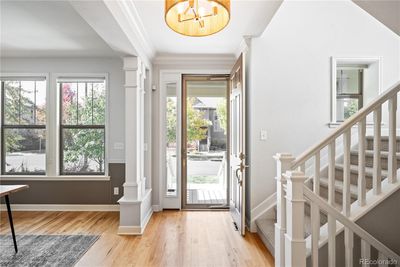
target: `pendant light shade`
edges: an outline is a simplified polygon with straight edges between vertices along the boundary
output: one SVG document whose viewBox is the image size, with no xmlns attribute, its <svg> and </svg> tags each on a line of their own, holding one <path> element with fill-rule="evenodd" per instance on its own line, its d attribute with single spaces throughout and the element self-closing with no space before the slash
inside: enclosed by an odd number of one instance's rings
<svg viewBox="0 0 400 267">
<path fill-rule="evenodd" d="M 165 0 L 165 20 L 168 26 L 174 31 L 183 35 L 198 37 L 211 35 L 224 29 L 229 22 L 230 18 L 230 0 Z"/>
</svg>

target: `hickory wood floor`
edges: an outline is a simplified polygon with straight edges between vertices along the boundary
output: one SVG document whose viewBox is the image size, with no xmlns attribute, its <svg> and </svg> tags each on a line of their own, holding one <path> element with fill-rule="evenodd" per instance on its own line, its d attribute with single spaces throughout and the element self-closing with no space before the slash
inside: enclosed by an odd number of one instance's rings
<svg viewBox="0 0 400 267">
<path fill-rule="evenodd" d="M 215 211 L 211 212 L 205 211 L 166 211 L 154 213 L 142 236 L 123 236 L 117 235 L 117 231 L 119 219 L 119 213 L 115 212 L 13 212 L 14 223 L 17 234 L 93 234 L 102 235 L 99 239 L 78 262 L 76 266 L 166 266 L 171 267 L 196 266 L 200 267 L 207 266 L 223 267 L 228 266 L 274 266 L 273 258 L 256 234 L 249 233 L 243 238 L 233 229 L 229 212 Z M 1 212 L 0 234 L 10 234 L 6 212 Z"/>
</svg>

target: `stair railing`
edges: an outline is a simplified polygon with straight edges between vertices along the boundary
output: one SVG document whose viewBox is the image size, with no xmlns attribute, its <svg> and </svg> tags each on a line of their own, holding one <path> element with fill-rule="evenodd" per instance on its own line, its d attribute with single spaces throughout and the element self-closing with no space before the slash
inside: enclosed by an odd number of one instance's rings
<svg viewBox="0 0 400 267">
<path fill-rule="evenodd" d="M 366 191 L 367 191 L 365 174 L 366 164 L 365 160 L 366 140 L 366 121 L 369 114 L 373 113 L 373 166 L 372 189 L 374 195 L 378 195 L 382 192 L 381 148 L 381 137 L 382 107 L 388 101 L 388 178 L 388 183 L 397 183 L 396 132 L 397 95 L 400 90 L 400 82 L 398 82 L 365 107 L 360 110 L 344 122 L 327 137 L 306 151 L 296 158 L 286 153 L 281 153 L 274 156 L 277 163 L 277 221 L 275 225 L 275 266 L 305 266 L 306 258 L 306 249 L 304 235 L 304 203 L 306 198 L 311 201 L 312 233 L 312 266 L 318 266 L 318 258 L 320 226 L 320 209 L 323 208 L 328 213 L 328 267 L 334 267 L 336 258 L 336 221 L 344 220 L 331 212 L 335 207 L 335 190 L 336 142 L 338 138 L 343 137 L 343 186 L 342 214 L 344 218 L 351 216 L 350 180 L 351 176 L 350 169 L 351 132 L 353 126 L 358 126 L 358 178 L 357 185 L 358 205 L 363 207 L 366 203 Z M 304 188 L 304 182 L 308 177 L 304 176 L 306 161 L 313 160 L 313 193 L 319 198 L 320 180 L 321 150 L 328 147 L 328 199 L 327 204 L 330 208 L 328 209 L 320 203 L 315 203 L 303 193 L 309 188 Z M 354 225 L 345 227 L 345 238 L 346 266 L 352 266 L 353 235 Z M 362 244 L 364 256 L 368 256 L 368 245 L 364 240 Z M 382 250 L 382 244 L 373 243 L 374 247 Z M 393 255 L 388 255 L 387 251 L 382 251 L 386 257 L 393 257 Z M 357 228 L 357 234 L 362 235 L 361 230 Z M 364 234 L 363 240 L 369 239 Z"/>
</svg>

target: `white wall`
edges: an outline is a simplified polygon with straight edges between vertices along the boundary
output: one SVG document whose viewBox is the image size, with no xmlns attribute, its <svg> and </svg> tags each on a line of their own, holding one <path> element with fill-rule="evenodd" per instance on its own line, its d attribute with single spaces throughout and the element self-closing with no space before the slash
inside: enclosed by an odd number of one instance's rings
<svg viewBox="0 0 400 267">
<path fill-rule="evenodd" d="M 114 163 L 123 163 L 125 160 L 125 154 L 124 149 L 114 149 L 114 143 L 125 143 L 124 131 L 124 122 L 125 118 L 124 109 L 125 105 L 124 80 L 124 73 L 122 69 L 122 59 L 118 58 L 83 58 L 0 58 L 0 73 L 49 73 L 50 77 L 54 73 L 108 73 L 109 83 L 109 122 L 108 133 L 109 143 L 108 152 L 109 162 Z"/>
<path fill-rule="evenodd" d="M 400 38 L 352 2 L 348 1 L 284 1 L 269 25 L 260 37 L 252 39 L 251 45 L 249 82 L 250 112 L 251 208 L 253 208 L 275 191 L 275 163 L 271 156 L 279 152 L 289 152 L 297 155 L 332 131 L 326 124 L 330 122 L 331 94 L 331 57 L 380 57 L 382 68 L 381 84 L 384 91 L 400 79 Z M 259 141 L 260 129 L 268 130 L 268 140 Z"/>
</svg>

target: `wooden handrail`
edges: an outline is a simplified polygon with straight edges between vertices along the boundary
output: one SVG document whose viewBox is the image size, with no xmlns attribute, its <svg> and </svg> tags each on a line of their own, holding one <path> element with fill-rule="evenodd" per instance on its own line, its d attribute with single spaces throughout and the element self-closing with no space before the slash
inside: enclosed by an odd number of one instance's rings
<svg viewBox="0 0 400 267">
<path fill-rule="evenodd" d="M 334 131 L 319 143 L 313 146 L 297 157 L 292 163 L 292 170 L 298 167 L 315 154 L 321 150 L 330 143 L 346 131 L 368 115 L 370 113 L 380 106 L 400 91 L 400 80 L 377 98 L 369 104 L 361 109 L 356 113 L 349 118 L 344 122 Z"/>
<path fill-rule="evenodd" d="M 311 191 L 307 186 L 303 186 L 304 196 L 308 199 L 313 203 L 317 205 L 318 207 L 334 217 L 338 221 L 346 227 L 356 234 L 362 239 L 382 253 L 387 257 L 396 261 L 400 263 L 400 256 L 393 251 L 371 235 L 357 224 L 351 221 L 345 216 L 337 210 L 332 206 L 330 205 L 323 199 Z"/>
</svg>

